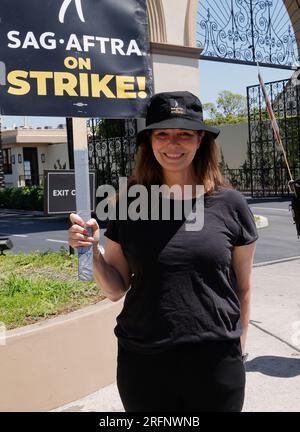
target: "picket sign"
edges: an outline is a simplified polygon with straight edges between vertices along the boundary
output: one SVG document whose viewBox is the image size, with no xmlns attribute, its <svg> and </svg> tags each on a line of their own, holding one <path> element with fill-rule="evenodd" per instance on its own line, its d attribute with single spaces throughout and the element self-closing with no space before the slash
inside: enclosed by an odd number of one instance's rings
<svg viewBox="0 0 300 432">
<path fill-rule="evenodd" d="M 153 91 L 153 75 L 150 51 L 147 6 L 147 0 L 55 0 L 43 2 L 39 0 L 1 0 L 0 39 L 0 114 L 5 115 L 48 116 L 73 118 L 75 180 L 77 212 L 86 222 L 91 218 L 86 118 L 114 119 L 145 118 L 147 102 Z M 91 280 L 93 275 L 92 266 L 92 247 L 79 248 L 79 279 Z"/>
</svg>

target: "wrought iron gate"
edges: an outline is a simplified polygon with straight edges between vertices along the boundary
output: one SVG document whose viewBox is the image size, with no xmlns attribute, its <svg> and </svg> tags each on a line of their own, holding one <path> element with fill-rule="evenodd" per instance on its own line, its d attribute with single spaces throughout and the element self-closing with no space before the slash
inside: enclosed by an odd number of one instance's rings
<svg viewBox="0 0 300 432">
<path fill-rule="evenodd" d="M 271 125 L 267 114 L 266 105 L 261 92 L 260 85 L 247 87 L 249 133 L 248 156 L 244 169 L 246 180 L 244 187 L 251 191 L 251 196 L 280 196 L 289 195 L 288 183 L 289 179 L 288 172 L 283 156 L 282 152 L 276 150 L 275 141 Z M 300 173 L 300 120 L 299 116 L 300 106 L 300 73 L 296 73 L 291 80 L 284 80 L 267 83 L 266 87 L 271 100 L 272 106 L 280 128 L 282 140 L 292 172 L 294 178 L 299 177 Z"/>
<path fill-rule="evenodd" d="M 197 45 L 203 49 L 200 59 L 251 65 L 255 65 L 258 61 L 261 65 L 291 69 L 294 68 L 295 64 L 299 64 L 299 58 L 296 37 L 292 25 L 291 18 L 300 5 L 298 0 L 296 5 L 294 1 L 284 4 L 283 0 L 230 0 L 226 1 L 206 0 L 199 0 L 197 23 Z M 295 26 L 295 31 L 299 32 L 299 28 Z"/>
<path fill-rule="evenodd" d="M 131 175 L 133 167 L 136 148 L 136 137 L 137 129 L 136 120 L 132 119 L 120 120 L 100 119 L 92 118 L 89 122 L 89 163 L 90 169 L 96 171 L 96 186 L 105 184 L 109 184 L 113 186 L 118 190 L 118 185 L 119 177 L 127 177 Z"/>
</svg>

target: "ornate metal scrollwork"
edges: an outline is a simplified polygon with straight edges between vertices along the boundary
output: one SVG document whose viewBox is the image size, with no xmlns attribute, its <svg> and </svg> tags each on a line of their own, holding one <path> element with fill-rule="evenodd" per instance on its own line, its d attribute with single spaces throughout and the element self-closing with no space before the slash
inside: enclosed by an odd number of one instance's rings
<svg viewBox="0 0 300 432">
<path fill-rule="evenodd" d="M 97 185 L 106 184 L 112 184 L 117 190 L 118 186 L 119 177 L 129 177 L 132 172 L 136 150 L 136 140 L 137 128 L 135 119 L 117 120 L 110 120 L 108 129 L 106 123 L 102 128 L 98 128 L 103 120 L 94 118 L 89 121 L 90 134 L 89 135 L 89 164 L 91 169 L 96 171 Z"/>
<path fill-rule="evenodd" d="M 276 150 L 275 141 L 272 128 L 267 113 L 265 102 L 261 93 L 260 85 L 255 86 L 251 86 L 247 88 L 249 114 L 249 139 L 248 158 L 247 163 L 251 171 L 251 185 L 252 193 L 258 196 L 279 195 L 284 195 L 289 193 L 288 188 L 288 183 L 289 177 L 282 153 Z M 283 80 L 270 83 L 266 83 L 266 88 L 271 100 L 272 106 L 280 128 L 282 141 L 294 178 L 300 175 L 300 122 L 299 118 L 300 100 L 300 91 L 298 75 L 296 74 L 292 80 Z"/>
<path fill-rule="evenodd" d="M 252 64 L 258 62 L 263 65 L 289 67 L 298 64 L 299 59 L 296 39 L 289 16 L 282 0 L 232 0 L 221 2 L 214 0 L 201 0 L 199 3 L 197 39 L 197 46 L 204 48 L 201 58 L 206 59 L 218 59 L 219 61 L 236 62 L 247 64 Z"/>
<path fill-rule="evenodd" d="M 249 135 L 247 158 L 239 169 L 230 169 L 224 160 L 222 167 L 223 173 L 230 182 L 242 192 L 256 197 L 275 196 L 284 196 L 290 194 L 288 183 L 290 179 L 283 153 L 277 150 L 273 130 L 267 112 L 266 104 L 259 85 L 247 87 L 248 111 Z M 265 84 L 280 130 L 282 141 L 293 177 L 298 178 L 300 174 L 300 73 L 296 72 L 290 80 L 281 80 Z"/>
</svg>

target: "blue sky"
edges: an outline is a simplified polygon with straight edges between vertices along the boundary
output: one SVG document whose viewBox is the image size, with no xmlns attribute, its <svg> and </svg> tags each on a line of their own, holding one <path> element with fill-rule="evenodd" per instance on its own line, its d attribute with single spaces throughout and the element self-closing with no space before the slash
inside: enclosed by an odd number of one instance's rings
<svg viewBox="0 0 300 432">
<path fill-rule="evenodd" d="M 246 86 L 258 84 L 257 73 L 257 67 L 231 64 L 208 61 L 200 60 L 200 98 L 203 103 L 216 101 L 219 92 L 223 90 L 229 90 L 246 96 Z M 261 68 L 261 72 L 264 80 L 266 82 L 289 78 L 292 75 L 293 71 L 281 69 Z M 30 126 L 43 126 L 47 125 L 55 127 L 61 123 L 65 123 L 65 118 L 51 117 L 28 117 L 27 121 Z M 8 128 L 24 124 L 24 117 L 10 116 L 3 116 L 3 126 Z"/>
<path fill-rule="evenodd" d="M 220 91 L 227 90 L 246 96 L 246 87 L 249 86 L 258 84 L 258 70 L 256 66 L 249 66 L 201 60 L 200 63 L 200 98 L 202 103 L 211 102 L 215 102 Z M 260 68 L 261 73 L 265 82 L 273 81 L 290 78 L 294 71 L 289 70 L 270 68 Z"/>
</svg>

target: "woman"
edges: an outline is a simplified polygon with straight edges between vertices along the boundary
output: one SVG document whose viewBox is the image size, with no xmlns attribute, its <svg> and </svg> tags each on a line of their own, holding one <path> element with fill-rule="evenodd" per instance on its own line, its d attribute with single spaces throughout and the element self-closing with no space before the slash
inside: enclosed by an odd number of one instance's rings
<svg viewBox="0 0 300 432">
<path fill-rule="evenodd" d="M 200 229 L 188 231 L 186 218 L 175 219 L 174 214 L 178 200 L 162 196 L 159 203 L 168 201 L 171 208 L 169 221 L 161 217 L 157 220 L 111 220 L 106 231 L 107 242 L 104 256 L 99 251 L 99 227 L 94 219 L 85 224 L 93 229 L 93 237 L 88 237 L 83 221 L 75 213 L 70 216 L 73 225 L 70 229 L 69 242 L 72 247 L 94 244 L 94 276 L 103 291 L 113 302 L 119 300 L 126 294 L 123 309 L 118 317 L 115 331 L 118 341 L 117 385 L 125 411 L 241 411 L 244 399 L 245 373 L 242 356 L 244 351 L 249 318 L 251 273 L 257 233 L 253 216 L 244 197 L 224 181 L 218 167 L 218 153 L 215 139 L 220 131 L 203 123 L 201 101 L 190 92 L 169 92 L 154 95 L 148 106 L 145 129 L 139 133 L 136 166 L 128 185 L 143 185 L 149 190 L 152 185 L 179 186 L 182 191 L 187 184 L 192 187 L 192 196 L 183 196 L 180 204 L 188 202 L 194 207 L 198 198 L 196 185 L 204 185 L 204 222 Z"/>
</svg>

